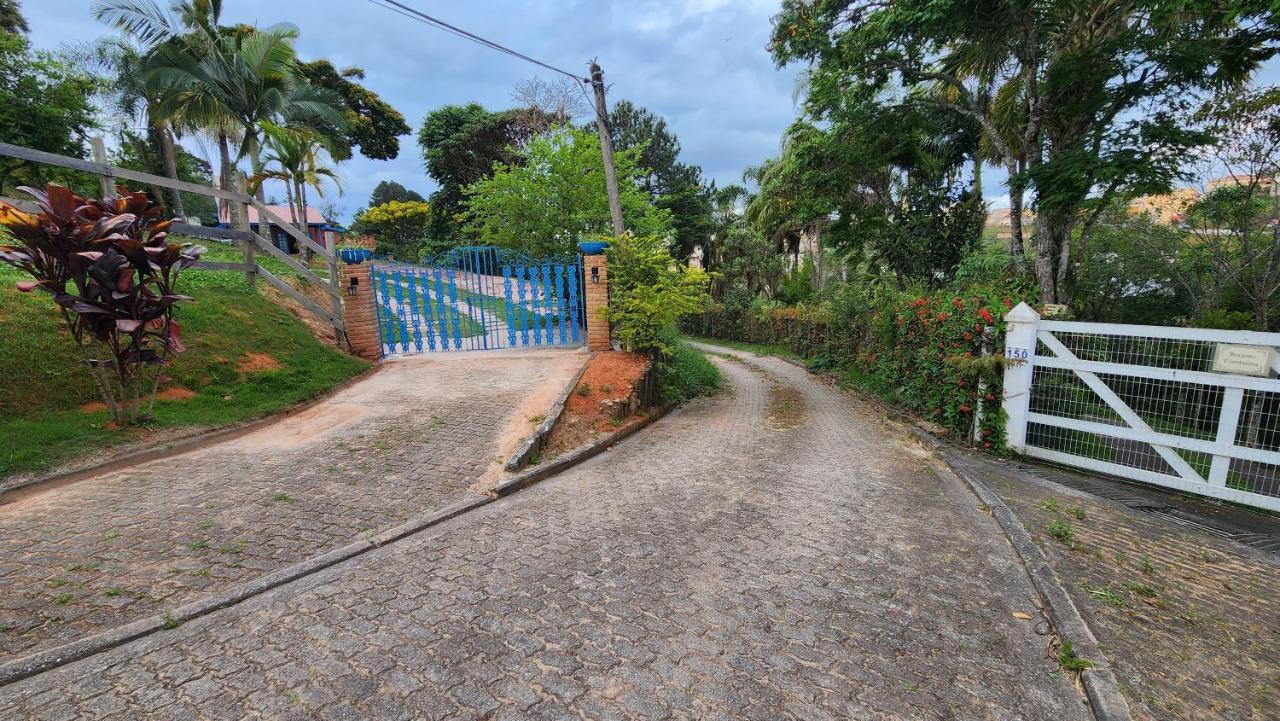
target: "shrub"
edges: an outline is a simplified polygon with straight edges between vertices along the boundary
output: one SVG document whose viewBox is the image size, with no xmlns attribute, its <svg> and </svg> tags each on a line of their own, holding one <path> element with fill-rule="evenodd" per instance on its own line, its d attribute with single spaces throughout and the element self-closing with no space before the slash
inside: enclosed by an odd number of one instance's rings
<svg viewBox="0 0 1280 721">
<path fill-rule="evenodd" d="M 627 350 L 668 355 L 673 351 L 666 339 L 672 338 L 677 321 L 684 316 L 699 311 L 710 300 L 705 290 L 708 276 L 701 270 L 679 264 L 673 259 L 663 238 L 655 236 L 634 236 L 629 234 L 612 240 L 608 253 L 610 296 L 609 306 L 605 311 L 613 332 Z"/>
<path fill-rule="evenodd" d="M 960 437 L 970 438 L 980 404 L 983 412 L 977 434 L 980 446 L 995 450 L 1003 447 L 1003 417 L 1001 406 L 1003 316 L 1018 297 L 997 286 L 978 286 L 923 292 L 902 291 L 885 286 L 846 286 L 822 302 L 788 307 L 759 299 L 736 313 L 722 305 L 711 305 L 701 314 L 688 317 L 681 325 L 686 331 L 699 335 L 769 345 L 780 345 L 819 368 L 834 369 L 853 382 L 944 427 Z"/>
<path fill-rule="evenodd" d="M 0 202 L 0 222 L 20 244 L 0 246 L 0 261 L 28 273 L 34 280 L 18 282 L 18 289 L 26 293 L 39 289 L 52 295 L 114 421 L 122 426 L 150 416 L 162 371 L 172 355 L 183 351 L 178 323 L 173 319 L 174 305 L 191 298 L 174 293 L 180 271 L 194 264 L 205 249 L 201 246 L 183 246 L 165 243 L 169 222 L 157 222 L 161 210 L 142 193 L 119 188 L 120 197 L 103 201 L 83 199 L 62 186 L 49 185 L 44 192 L 28 188 L 21 189 L 35 198 L 42 211 L 33 216 Z"/>
<path fill-rule="evenodd" d="M 720 389 L 723 380 L 719 370 L 700 352 L 675 338 L 667 338 L 666 343 L 671 353 L 658 361 L 658 390 L 661 401 L 665 403 L 670 402 L 683 403 L 697 397 L 712 395 Z"/>
</svg>

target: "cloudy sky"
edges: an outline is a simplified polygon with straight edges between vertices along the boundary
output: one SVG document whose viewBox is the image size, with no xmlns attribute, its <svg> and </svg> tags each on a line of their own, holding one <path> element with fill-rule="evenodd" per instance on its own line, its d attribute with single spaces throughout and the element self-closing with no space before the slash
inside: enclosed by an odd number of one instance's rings
<svg viewBox="0 0 1280 721">
<path fill-rule="evenodd" d="M 484 0 L 466 3 L 442 0 L 402 0 L 405 4 L 561 68 L 585 74 L 588 60 L 598 58 L 610 87 L 610 103 L 624 98 L 664 116 L 682 143 L 684 161 L 699 164 L 718 183 L 739 182 L 742 169 L 777 153 L 781 133 L 797 113 L 792 97 L 797 69 L 776 70 L 765 48 L 776 0 Z M 265 25 L 287 20 L 300 28 L 297 50 L 302 59 L 329 58 L 336 67 L 359 66 L 367 71 L 365 84 L 398 109 L 416 131 L 424 116 L 437 106 L 477 101 L 492 109 L 508 107 L 513 86 L 523 79 L 548 72 L 360 0 L 224 0 L 224 21 Z M 366 203 L 374 185 L 387 178 L 426 194 L 433 189 L 413 135 L 402 137 L 400 155 L 395 161 L 371 161 L 358 155 L 340 168 L 346 187 L 340 203 L 347 217 Z M 89 0 L 23 0 L 34 45 L 48 49 L 113 32 L 92 18 Z"/>
<path fill-rule="evenodd" d="M 666 118 L 683 145 L 683 161 L 695 163 L 720 184 L 740 181 L 742 170 L 778 153 L 780 135 L 797 113 L 792 96 L 799 67 L 775 68 L 765 48 L 777 0 L 479 0 L 468 2 L 441 0 L 400 0 L 407 5 L 566 70 L 585 74 L 588 59 L 598 58 L 610 87 L 610 102 L 625 98 Z M 510 107 L 513 85 L 536 74 L 553 80 L 554 74 L 417 22 L 362 0 L 224 0 L 224 21 L 264 25 L 288 21 L 299 27 L 298 52 L 303 59 L 328 58 L 338 68 L 354 65 L 367 70 L 366 85 L 400 110 L 415 131 L 428 111 L 443 105 L 476 101 L 492 109 Z M 366 204 L 373 187 L 383 179 L 395 180 L 426 195 L 435 187 L 425 172 L 413 134 L 402 138 L 400 155 L 395 161 L 371 161 L 358 155 L 340 168 L 346 189 L 339 203 L 345 219 Z M 114 32 L 91 17 L 90 0 L 22 0 L 35 46 L 50 49 Z M 991 167 L 984 172 L 984 187 L 993 206 L 1008 206 L 1002 171 Z M 1271 62 L 1261 75 L 1264 82 L 1280 82 L 1280 62 Z M 207 157 L 217 153 L 189 142 L 192 150 Z"/>
</svg>

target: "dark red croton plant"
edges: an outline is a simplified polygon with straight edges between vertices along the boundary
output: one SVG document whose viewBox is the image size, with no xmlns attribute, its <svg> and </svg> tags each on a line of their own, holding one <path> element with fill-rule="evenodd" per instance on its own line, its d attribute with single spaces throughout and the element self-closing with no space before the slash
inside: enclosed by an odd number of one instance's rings
<svg viewBox="0 0 1280 721">
<path fill-rule="evenodd" d="M 18 282 L 18 290 L 50 292 L 90 369 L 115 423 L 125 425 L 150 417 L 159 380 L 172 355 L 183 351 L 178 324 L 173 317 L 174 305 L 191 298 L 174 293 L 179 272 L 197 262 L 205 247 L 166 243 L 169 222 L 159 220 L 160 207 L 150 201 L 145 193 L 118 188 L 119 197 L 102 200 L 86 200 L 64 187 L 49 184 L 43 192 L 32 188 L 19 188 L 34 198 L 41 211 L 32 215 L 0 201 L 0 224 L 8 229 L 17 245 L 0 245 L 0 261 L 27 272 L 33 280 Z"/>
</svg>

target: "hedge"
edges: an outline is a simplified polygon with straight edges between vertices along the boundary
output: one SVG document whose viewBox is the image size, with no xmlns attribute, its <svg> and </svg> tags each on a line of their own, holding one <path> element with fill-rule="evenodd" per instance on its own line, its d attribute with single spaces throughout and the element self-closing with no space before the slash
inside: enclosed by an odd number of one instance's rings
<svg viewBox="0 0 1280 721">
<path fill-rule="evenodd" d="M 715 303 L 701 314 L 685 318 L 682 325 L 686 332 L 708 337 L 785 347 L 817 370 L 829 370 L 887 400 L 947 429 L 956 438 L 971 439 L 977 410 L 983 410 L 978 444 L 991 450 L 1003 449 L 1003 413 L 1000 407 L 1004 335 L 1003 315 L 1019 300 L 998 288 L 967 287 L 963 292 L 949 291 L 914 293 L 882 288 L 866 289 L 849 286 L 824 301 L 810 305 L 782 306 L 759 301 L 747 307 L 731 308 Z"/>
</svg>

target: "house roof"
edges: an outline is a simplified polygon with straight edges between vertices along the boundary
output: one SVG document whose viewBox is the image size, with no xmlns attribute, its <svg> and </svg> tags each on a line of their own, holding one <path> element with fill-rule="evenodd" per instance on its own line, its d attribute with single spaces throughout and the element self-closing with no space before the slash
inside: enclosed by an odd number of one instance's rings
<svg viewBox="0 0 1280 721">
<path fill-rule="evenodd" d="M 306 210 L 307 225 L 325 225 L 326 221 L 318 209 L 310 205 Z M 288 205 L 271 205 L 267 206 L 272 214 L 286 221 L 290 221 L 293 215 Z M 248 211 L 248 220 L 251 225 L 257 225 L 259 221 L 258 212 L 255 207 L 249 206 Z M 220 215 L 220 223 L 231 223 L 228 211 L 225 207 Z"/>
</svg>

